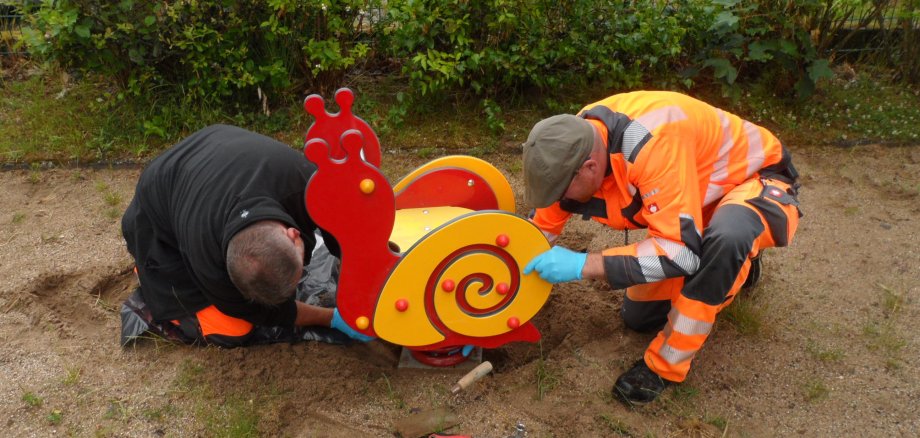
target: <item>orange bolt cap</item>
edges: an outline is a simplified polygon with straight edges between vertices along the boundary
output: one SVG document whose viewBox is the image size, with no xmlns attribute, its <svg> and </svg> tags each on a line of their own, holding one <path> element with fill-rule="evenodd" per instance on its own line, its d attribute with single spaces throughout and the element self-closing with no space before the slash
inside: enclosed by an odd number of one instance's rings
<svg viewBox="0 0 920 438">
<path fill-rule="evenodd" d="M 360 182 L 359 187 L 362 193 L 366 194 L 370 194 L 374 192 L 375 188 L 375 184 L 373 180 L 369 179 L 365 179 Z"/>
</svg>

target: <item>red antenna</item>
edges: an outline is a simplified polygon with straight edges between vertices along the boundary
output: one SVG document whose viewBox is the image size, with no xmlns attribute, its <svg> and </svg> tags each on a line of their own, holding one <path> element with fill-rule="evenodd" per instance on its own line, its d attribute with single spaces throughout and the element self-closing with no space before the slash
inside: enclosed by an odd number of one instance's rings
<svg viewBox="0 0 920 438">
<path fill-rule="evenodd" d="M 304 109 L 316 119 L 307 131 L 305 140 L 305 144 L 311 140 L 319 138 L 325 141 L 330 150 L 330 154 L 333 159 L 340 160 L 344 158 L 346 153 L 342 145 L 344 134 L 348 131 L 354 129 L 361 133 L 363 137 L 363 146 L 360 152 L 363 160 L 379 168 L 381 161 L 381 155 L 379 141 L 375 133 L 366 122 L 352 113 L 352 107 L 354 100 L 354 93 L 349 88 L 340 88 L 335 95 L 335 100 L 341 111 L 337 113 L 331 113 L 326 111 L 323 97 L 317 94 L 312 94 L 305 99 Z"/>
</svg>

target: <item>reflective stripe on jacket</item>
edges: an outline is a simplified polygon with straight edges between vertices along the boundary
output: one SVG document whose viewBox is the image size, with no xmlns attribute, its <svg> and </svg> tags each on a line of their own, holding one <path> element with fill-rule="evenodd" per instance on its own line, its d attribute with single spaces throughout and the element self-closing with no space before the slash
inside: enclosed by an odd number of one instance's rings
<svg viewBox="0 0 920 438">
<path fill-rule="evenodd" d="M 779 140 L 766 129 L 703 102 L 679 93 L 660 91 L 639 91 L 615 95 L 587 106 L 578 114 L 595 124 L 608 147 L 609 169 L 601 187 L 586 203 L 565 200 L 536 211 L 533 222 L 545 231 L 559 235 L 571 214 L 580 214 L 616 229 L 648 228 L 646 239 L 629 245 L 607 249 L 602 252 L 608 283 L 616 289 L 694 274 L 699 266 L 702 231 L 706 226 L 716 202 L 735 187 L 766 169 L 773 174 L 794 172 Z"/>
</svg>

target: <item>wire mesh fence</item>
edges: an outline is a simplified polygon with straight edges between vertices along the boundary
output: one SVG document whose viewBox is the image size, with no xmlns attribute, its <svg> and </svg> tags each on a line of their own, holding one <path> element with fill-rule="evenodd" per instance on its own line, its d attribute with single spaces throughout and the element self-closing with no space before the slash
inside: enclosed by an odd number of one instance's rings
<svg viewBox="0 0 920 438">
<path fill-rule="evenodd" d="M 840 37 L 843 38 L 852 33 L 856 35 L 849 47 L 838 48 L 837 52 L 841 53 L 864 52 L 872 52 L 886 50 L 893 41 L 903 38 L 903 34 L 920 30 L 920 12 L 907 9 L 902 10 L 892 7 L 883 14 L 876 16 L 856 16 L 848 18 L 840 29 Z"/>
<path fill-rule="evenodd" d="M 23 15 L 15 6 L 0 4 L 0 56 L 25 55 L 25 47 L 19 43 L 22 33 Z"/>
</svg>

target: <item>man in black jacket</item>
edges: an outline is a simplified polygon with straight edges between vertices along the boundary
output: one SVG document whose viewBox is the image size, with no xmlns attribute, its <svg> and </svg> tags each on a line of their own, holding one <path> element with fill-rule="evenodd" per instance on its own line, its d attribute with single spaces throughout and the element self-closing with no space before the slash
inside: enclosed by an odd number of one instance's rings
<svg viewBox="0 0 920 438">
<path fill-rule="evenodd" d="M 140 176 L 135 195 L 122 220 L 122 230 L 129 252 L 134 256 L 140 288 L 126 303 L 127 308 L 144 319 L 155 333 L 171 335 L 188 342 L 234 346 L 288 339 L 301 328 L 314 326 L 333 327 L 354 339 L 369 340 L 343 323 L 336 309 L 314 306 L 295 299 L 295 291 L 316 242 L 315 232 L 319 231 L 331 252 L 337 256 L 339 250 L 332 236 L 319 229 L 309 216 L 305 207 L 304 190 L 316 167 L 300 153 L 273 139 L 232 126 L 214 125 L 194 133 L 153 160 Z"/>
</svg>

